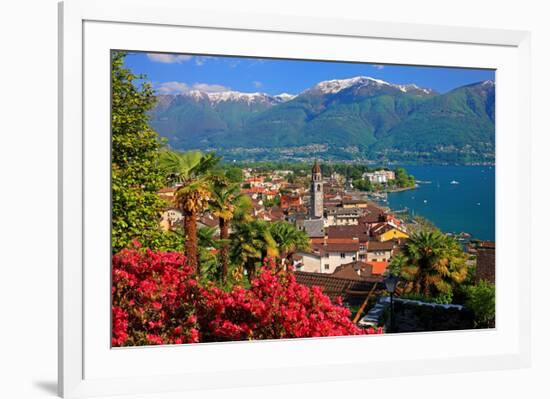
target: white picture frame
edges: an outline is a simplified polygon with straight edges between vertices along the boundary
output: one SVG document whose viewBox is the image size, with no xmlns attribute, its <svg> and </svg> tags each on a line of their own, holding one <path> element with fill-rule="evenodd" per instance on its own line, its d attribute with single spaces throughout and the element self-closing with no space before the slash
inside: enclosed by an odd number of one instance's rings
<svg viewBox="0 0 550 399">
<path fill-rule="evenodd" d="M 530 109 L 530 36 L 528 32 L 346 20 L 330 20 L 288 16 L 215 13 L 189 9 L 175 1 L 127 0 L 96 1 L 66 0 L 59 5 L 60 88 L 59 180 L 59 393 L 63 398 L 113 394 L 139 394 L 167 391 L 351 379 L 526 367 L 530 361 L 530 274 L 529 253 L 520 253 L 518 247 L 528 248 L 530 225 L 529 199 Z M 105 216 L 109 211 L 109 140 L 108 49 L 273 56 L 293 58 L 316 58 L 413 64 L 497 67 L 497 265 L 497 326 L 495 330 L 364 337 L 349 337 L 155 347 L 111 349 L 109 345 L 109 291 L 104 289 L 109 280 L 109 226 Z M 356 52 L 366 43 L 374 59 Z M 178 38 L 191 38 L 194 44 L 182 45 Z M 277 46 L 276 36 L 286 38 Z M 147 365 L 138 370 L 134 365 Z"/>
</svg>

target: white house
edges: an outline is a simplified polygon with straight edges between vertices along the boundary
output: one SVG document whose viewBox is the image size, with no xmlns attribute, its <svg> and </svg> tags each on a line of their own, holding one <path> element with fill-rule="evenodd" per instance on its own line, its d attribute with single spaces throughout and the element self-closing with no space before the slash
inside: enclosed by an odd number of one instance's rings
<svg viewBox="0 0 550 399">
<path fill-rule="evenodd" d="M 299 253 L 302 258 L 302 265 L 299 269 L 300 271 L 324 273 L 332 274 L 337 267 L 341 265 L 356 261 L 358 259 L 359 243 L 357 242 L 340 242 L 336 243 L 313 244 L 314 253 Z"/>
<path fill-rule="evenodd" d="M 363 174 L 363 179 L 368 180 L 372 183 L 383 184 L 387 183 L 390 180 L 394 180 L 395 178 L 395 172 L 390 170 L 381 170 L 373 172 L 368 172 Z"/>
<path fill-rule="evenodd" d="M 327 211 L 326 226 L 339 226 L 354 225 L 358 225 L 358 221 L 360 217 L 364 213 L 364 209 L 358 208 L 347 208 L 335 207 L 333 208 L 328 208 Z"/>
<path fill-rule="evenodd" d="M 160 226 L 165 230 L 169 230 L 177 224 L 182 222 L 184 218 L 183 214 L 180 209 L 174 208 L 169 208 L 162 212 Z"/>
</svg>

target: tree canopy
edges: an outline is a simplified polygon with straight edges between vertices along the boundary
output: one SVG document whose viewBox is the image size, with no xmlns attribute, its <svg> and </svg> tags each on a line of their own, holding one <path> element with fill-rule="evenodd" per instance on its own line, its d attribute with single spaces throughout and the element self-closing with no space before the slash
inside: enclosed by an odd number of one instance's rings
<svg viewBox="0 0 550 399">
<path fill-rule="evenodd" d="M 165 176 L 159 168 L 159 151 L 162 145 L 157 133 L 150 128 L 148 112 L 154 105 L 155 99 L 151 85 L 145 82 L 137 85 L 142 76 L 134 75 L 130 70 L 124 67 L 125 52 L 112 52 L 112 117 L 111 121 L 112 143 L 111 159 L 112 163 L 111 173 L 112 185 L 112 251 L 117 252 L 129 246 L 133 240 L 137 240 L 145 247 L 162 250 L 176 250 L 182 246 L 182 239 L 177 234 L 163 231 L 160 226 L 161 213 L 166 205 L 157 193 L 165 184 Z"/>
</svg>

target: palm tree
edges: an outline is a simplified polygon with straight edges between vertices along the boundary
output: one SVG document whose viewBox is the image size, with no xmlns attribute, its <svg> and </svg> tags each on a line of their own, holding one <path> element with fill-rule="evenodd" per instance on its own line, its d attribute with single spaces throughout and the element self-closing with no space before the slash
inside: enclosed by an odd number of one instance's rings
<svg viewBox="0 0 550 399">
<path fill-rule="evenodd" d="M 268 224 L 265 221 L 256 219 L 249 222 L 234 224 L 234 229 L 230 236 L 231 240 L 230 255 L 234 263 L 244 266 L 250 282 L 255 275 L 257 263 L 262 261 L 266 257 L 276 257 L 278 254 L 277 246 L 270 233 Z"/>
<path fill-rule="evenodd" d="M 199 263 L 198 267 L 201 271 L 201 277 L 208 281 L 211 281 L 219 278 L 219 273 L 216 256 L 211 251 L 219 249 L 220 241 L 216 239 L 216 228 L 212 227 L 203 227 L 198 229 L 197 230 L 197 235 L 199 250 Z"/>
<path fill-rule="evenodd" d="M 454 285 L 462 282 L 466 279 L 468 271 L 466 263 L 466 255 L 462 250 L 459 243 L 455 239 L 446 236 L 437 231 L 422 231 L 412 234 L 409 241 L 403 249 L 403 255 L 405 259 L 400 260 L 401 275 L 407 282 L 407 291 L 430 297 L 451 293 Z"/>
<path fill-rule="evenodd" d="M 220 158 L 212 154 L 205 154 L 199 151 L 192 151 L 184 153 L 166 150 L 161 153 L 160 160 L 160 168 L 163 170 L 169 181 L 179 186 L 176 192 L 176 204 L 181 209 L 184 216 L 184 229 L 186 237 L 185 246 L 185 251 L 189 264 L 197 273 L 201 273 L 197 266 L 199 262 L 197 244 L 197 220 L 198 214 L 206 209 L 210 196 L 208 176 L 209 171 L 219 162 Z"/>
<path fill-rule="evenodd" d="M 164 172 L 170 182 L 177 185 L 183 185 L 200 177 L 207 175 L 219 162 L 221 158 L 212 153 L 203 153 L 199 151 L 178 152 L 178 151 L 165 150 L 161 152 L 159 162 L 160 169 Z"/>
<path fill-rule="evenodd" d="M 176 204 L 182 210 L 184 217 L 184 229 L 186 236 L 185 247 L 185 251 L 189 264 L 196 272 L 200 274 L 198 266 L 199 262 L 198 256 L 197 231 L 197 220 L 198 214 L 202 212 L 207 208 L 210 197 L 210 193 L 208 185 L 204 178 L 192 182 L 178 189 L 176 193 Z"/>
<path fill-rule="evenodd" d="M 294 254 L 298 251 L 306 250 L 310 248 L 310 240 L 306 233 L 298 229 L 293 225 L 287 222 L 281 221 L 277 221 L 269 225 L 270 233 L 274 240 L 278 248 L 282 261 L 282 265 L 292 265 L 292 259 Z"/>
<path fill-rule="evenodd" d="M 253 206 L 252 201 L 250 197 L 245 195 L 242 195 L 237 197 L 234 203 L 233 222 L 236 223 L 244 223 L 248 222 L 252 220 L 252 212 Z"/>
<path fill-rule="evenodd" d="M 220 250 L 221 271 L 220 276 L 222 282 L 225 282 L 227 277 L 229 257 L 229 247 L 227 241 L 229 237 L 229 225 L 234 216 L 235 208 L 235 203 L 240 194 L 240 188 L 238 184 L 230 183 L 226 178 L 215 178 L 210 187 L 211 195 L 209 207 L 213 215 L 219 218 L 220 238 L 221 243 Z"/>
</svg>

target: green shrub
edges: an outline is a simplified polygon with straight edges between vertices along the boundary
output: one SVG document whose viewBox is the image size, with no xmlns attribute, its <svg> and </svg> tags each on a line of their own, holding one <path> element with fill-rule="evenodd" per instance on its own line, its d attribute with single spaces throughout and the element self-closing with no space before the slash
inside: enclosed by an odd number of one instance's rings
<svg viewBox="0 0 550 399">
<path fill-rule="evenodd" d="M 467 299 L 466 300 L 466 306 L 471 309 L 475 316 L 476 327 L 494 327 L 495 319 L 495 285 L 483 280 L 476 285 L 470 286 L 466 288 Z"/>
</svg>

